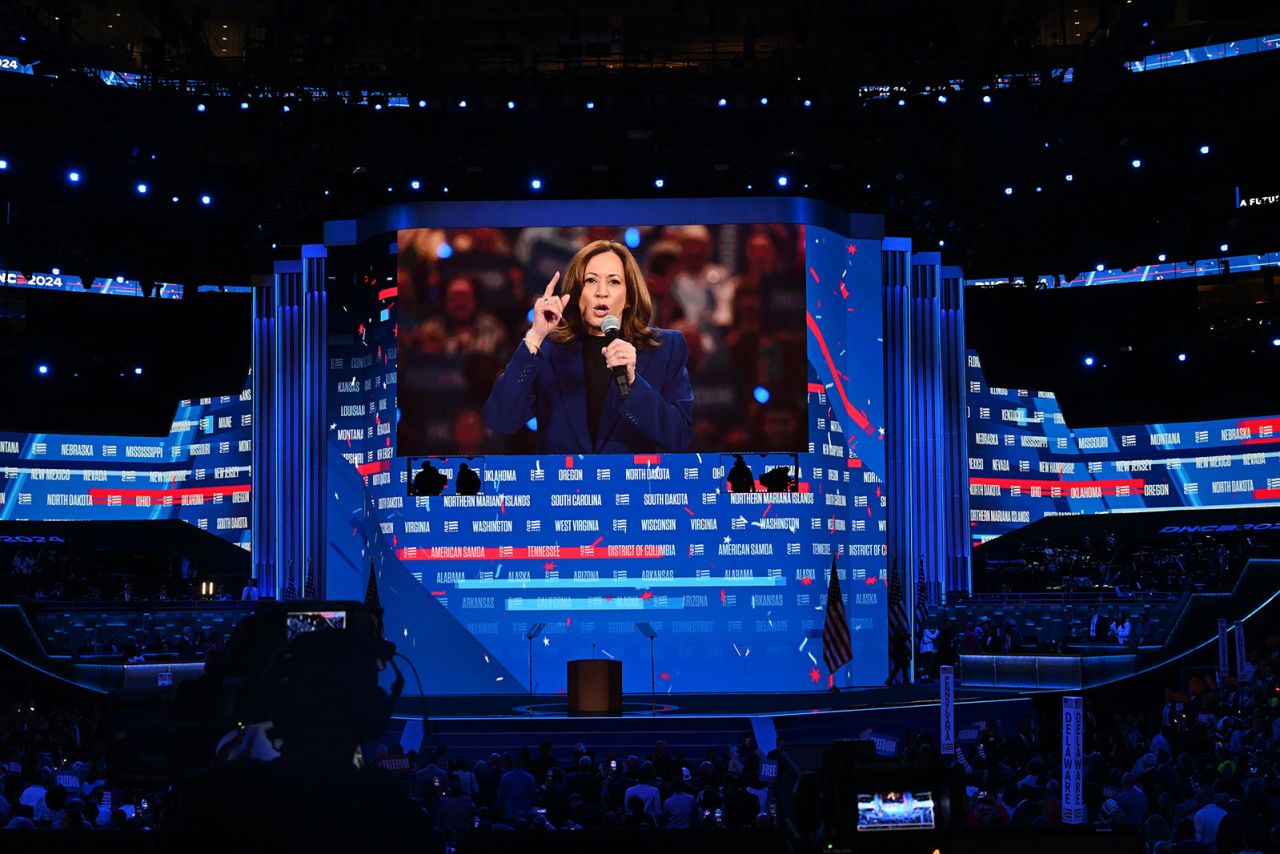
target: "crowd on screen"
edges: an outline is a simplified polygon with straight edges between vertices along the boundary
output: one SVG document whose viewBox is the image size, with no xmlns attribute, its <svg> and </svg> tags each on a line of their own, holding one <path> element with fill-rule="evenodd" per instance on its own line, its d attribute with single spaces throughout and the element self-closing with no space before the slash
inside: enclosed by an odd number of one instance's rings
<svg viewBox="0 0 1280 854">
<path fill-rule="evenodd" d="M 634 251 L 654 304 L 651 325 L 682 332 L 688 346 L 688 368 L 695 392 L 694 448 L 709 450 L 792 450 L 805 445 L 804 390 L 805 365 L 803 228 L 782 225 L 635 228 Z M 480 413 L 496 376 L 503 370 L 529 324 L 528 312 L 555 270 L 562 268 L 578 249 L 597 238 L 624 242 L 624 230 L 612 227 L 449 230 L 423 229 L 401 232 L 398 277 L 400 404 L 412 410 L 400 421 L 401 447 L 472 454 L 533 450 L 497 443 L 505 441 L 486 433 Z M 759 401 L 753 393 L 758 386 L 773 389 L 773 401 Z M 418 418 L 413 408 L 419 397 L 428 403 Z"/>
</svg>

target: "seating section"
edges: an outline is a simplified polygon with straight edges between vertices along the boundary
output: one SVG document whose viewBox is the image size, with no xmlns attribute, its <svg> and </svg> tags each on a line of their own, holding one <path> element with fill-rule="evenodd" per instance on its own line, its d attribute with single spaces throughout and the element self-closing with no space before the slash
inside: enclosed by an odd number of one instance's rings
<svg viewBox="0 0 1280 854">
<path fill-rule="evenodd" d="M 1063 643 L 1091 643 L 1088 633 L 1090 607 L 1099 606 L 1100 641 L 1108 641 L 1105 628 L 1122 612 L 1128 615 L 1132 627 L 1136 630 L 1141 616 L 1146 615 L 1147 625 L 1142 645 L 1159 645 L 1165 641 L 1182 604 L 1180 599 L 1072 599 L 1047 602 L 1003 601 L 977 598 L 930 608 L 930 615 L 941 623 L 952 619 L 959 630 L 978 622 L 985 617 L 1000 625 L 1012 619 L 1023 639 L 1024 647 L 1034 648 L 1041 645 Z"/>
<path fill-rule="evenodd" d="M 29 610 L 28 615 L 43 640 L 47 654 L 88 656 L 120 654 L 128 649 L 141 654 L 160 656 L 167 652 L 176 653 L 185 646 L 183 639 L 184 630 L 190 627 L 190 638 L 222 645 L 238 623 L 253 610 L 251 606 L 238 606 L 233 608 L 201 609 L 148 607 L 145 611 L 109 609 L 66 609 L 46 608 Z"/>
</svg>

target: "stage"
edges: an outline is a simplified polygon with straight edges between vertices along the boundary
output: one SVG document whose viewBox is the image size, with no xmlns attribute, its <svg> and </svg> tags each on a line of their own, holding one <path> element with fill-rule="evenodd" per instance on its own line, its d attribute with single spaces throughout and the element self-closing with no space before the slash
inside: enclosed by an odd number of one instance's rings
<svg viewBox="0 0 1280 854">
<path fill-rule="evenodd" d="M 557 758 L 567 758 L 579 741 L 599 756 L 607 752 L 647 754 L 660 739 L 673 751 L 725 750 L 750 735 L 765 753 L 782 741 L 792 744 L 828 743 L 839 738 L 874 739 L 880 753 L 892 756 L 905 733 L 914 731 L 937 738 L 939 727 L 938 684 L 924 683 L 913 686 L 847 688 L 837 692 L 709 694 L 659 694 L 654 705 L 647 694 L 626 694 L 621 716 L 570 716 L 565 696 L 514 697 L 510 695 L 427 697 L 430 744 L 446 746 L 451 754 L 476 759 L 495 751 L 512 751 L 550 740 Z M 977 739 L 982 728 L 998 724 L 1008 732 L 1033 710 L 1033 693 L 956 686 L 956 740 L 962 745 Z M 417 748 L 421 734 L 422 699 L 402 698 L 396 705 L 393 729 L 406 749 Z"/>
</svg>

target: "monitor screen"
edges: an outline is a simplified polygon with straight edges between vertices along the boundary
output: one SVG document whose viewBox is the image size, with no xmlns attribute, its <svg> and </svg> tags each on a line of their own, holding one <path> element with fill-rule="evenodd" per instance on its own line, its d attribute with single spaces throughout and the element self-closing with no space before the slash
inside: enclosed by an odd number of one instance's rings
<svg viewBox="0 0 1280 854">
<path fill-rule="evenodd" d="M 935 807 L 932 792 L 888 791 L 871 794 L 859 794 L 857 798 L 858 818 L 857 830 L 862 831 L 903 830 L 922 830 L 933 829 L 935 825 Z"/>
</svg>

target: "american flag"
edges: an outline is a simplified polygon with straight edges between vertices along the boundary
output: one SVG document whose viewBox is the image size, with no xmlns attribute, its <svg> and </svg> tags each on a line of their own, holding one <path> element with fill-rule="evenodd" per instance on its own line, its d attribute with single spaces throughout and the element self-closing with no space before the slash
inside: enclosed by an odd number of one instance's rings
<svg viewBox="0 0 1280 854">
<path fill-rule="evenodd" d="M 831 674 L 852 659 L 851 636 L 841 593 L 838 577 L 836 554 L 833 558 L 828 589 L 822 639 L 824 661 Z"/>
<path fill-rule="evenodd" d="M 895 646 L 895 638 L 909 638 L 909 623 L 905 606 L 903 584 L 895 562 L 890 568 L 890 584 L 888 610 L 888 625 L 891 651 Z"/>
<path fill-rule="evenodd" d="M 928 618 L 928 586 L 926 580 L 923 554 L 920 556 L 918 579 L 914 610 L 915 616 L 915 640 L 917 650 Z"/>
</svg>

